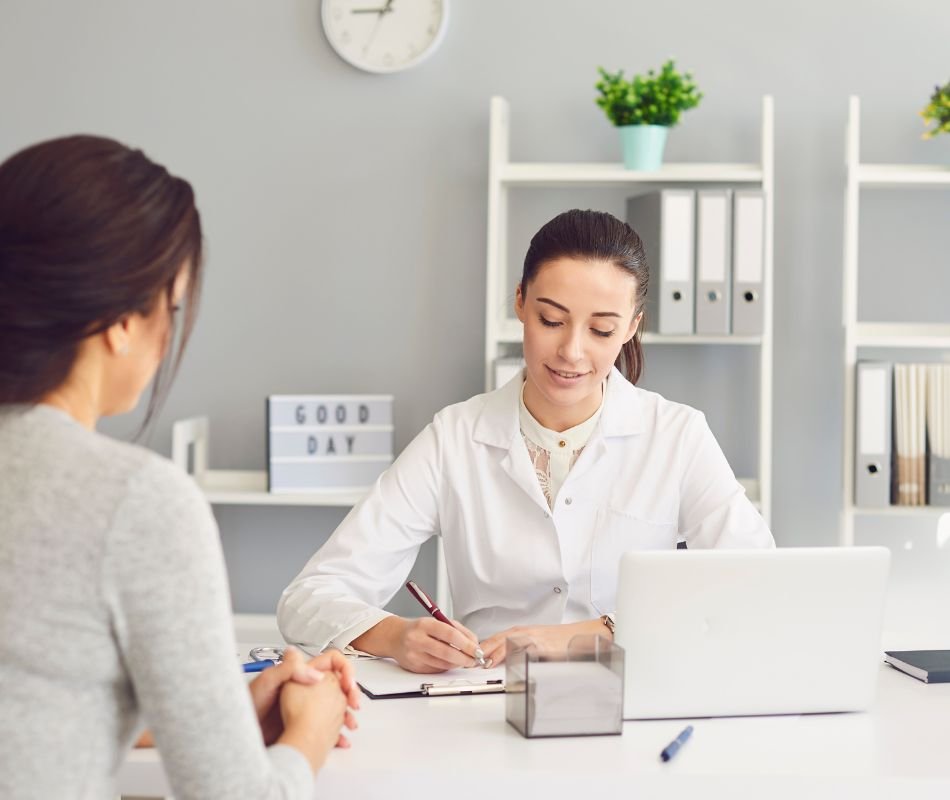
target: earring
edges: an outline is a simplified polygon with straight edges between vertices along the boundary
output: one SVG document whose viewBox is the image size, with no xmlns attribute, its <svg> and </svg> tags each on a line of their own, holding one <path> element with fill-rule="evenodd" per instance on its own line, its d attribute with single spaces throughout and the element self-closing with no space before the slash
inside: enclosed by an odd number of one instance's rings
<svg viewBox="0 0 950 800">
<path fill-rule="evenodd" d="M 119 355 L 123 356 L 127 355 L 129 351 L 129 346 L 127 341 L 119 347 L 118 351 Z"/>
</svg>

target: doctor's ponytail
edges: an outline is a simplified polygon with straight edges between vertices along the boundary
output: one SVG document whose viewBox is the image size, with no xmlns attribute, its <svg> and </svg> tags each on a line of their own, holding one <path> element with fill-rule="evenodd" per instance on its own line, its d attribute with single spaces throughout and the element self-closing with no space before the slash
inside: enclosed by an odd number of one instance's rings
<svg viewBox="0 0 950 800">
<path fill-rule="evenodd" d="M 522 295 L 526 295 L 528 286 L 543 264 L 562 258 L 608 261 L 632 276 L 636 282 L 634 316 L 643 312 L 649 281 L 649 269 L 642 240 L 633 228 L 608 213 L 574 209 L 558 215 L 543 226 L 533 237 L 525 257 L 521 286 Z M 635 335 L 623 345 L 615 365 L 630 382 L 636 384 L 642 373 L 644 361 L 641 338 L 646 320 L 642 318 Z"/>
</svg>

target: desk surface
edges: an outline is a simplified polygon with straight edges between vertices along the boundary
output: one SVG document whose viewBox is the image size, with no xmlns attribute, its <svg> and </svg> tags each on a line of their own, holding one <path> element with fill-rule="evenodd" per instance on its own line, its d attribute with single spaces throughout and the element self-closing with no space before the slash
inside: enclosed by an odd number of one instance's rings
<svg viewBox="0 0 950 800">
<path fill-rule="evenodd" d="M 525 739 L 505 722 L 504 696 L 453 697 L 373 700 L 364 697 L 351 751 L 333 751 L 318 779 L 317 798 L 382 798 L 437 797 L 487 800 L 512 797 L 577 800 L 599 790 L 636 790 L 639 797 L 659 798 L 714 797 L 827 797 L 950 797 L 950 684 L 927 685 L 882 664 L 875 704 L 868 713 L 694 720 L 694 735 L 672 762 L 662 764 L 659 751 L 683 728 L 685 721 L 626 721 L 622 736 Z M 133 751 L 120 773 L 119 788 L 122 794 L 164 796 L 169 789 L 155 750 Z"/>
</svg>

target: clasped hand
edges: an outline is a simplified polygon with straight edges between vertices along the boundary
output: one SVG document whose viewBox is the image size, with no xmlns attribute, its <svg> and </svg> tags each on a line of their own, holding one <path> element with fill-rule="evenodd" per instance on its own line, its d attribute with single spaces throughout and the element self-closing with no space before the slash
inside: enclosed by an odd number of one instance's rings
<svg viewBox="0 0 950 800">
<path fill-rule="evenodd" d="M 352 712 L 359 709 L 359 689 L 356 683 L 352 664 L 336 649 L 307 660 L 297 648 L 287 647 L 280 663 L 263 671 L 249 686 L 252 699 L 260 724 L 265 744 L 272 745 L 283 733 L 286 721 L 282 712 L 282 706 L 287 706 L 288 697 L 281 701 L 281 693 L 286 690 L 295 691 L 293 684 L 303 687 L 325 684 L 321 688 L 326 694 L 325 713 L 341 717 L 342 727 L 354 731 L 358 725 Z M 347 748 L 351 743 L 341 731 L 336 741 L 336 747 Z"/>
</svg>

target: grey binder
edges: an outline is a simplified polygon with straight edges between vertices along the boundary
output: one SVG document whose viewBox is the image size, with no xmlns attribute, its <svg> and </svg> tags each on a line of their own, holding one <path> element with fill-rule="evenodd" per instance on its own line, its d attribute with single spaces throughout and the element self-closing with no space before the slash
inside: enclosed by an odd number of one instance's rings
<svg viewBox="0 0 950 800">
<path fill-rule="evenodd" d="M 929 455 L 928 505 L 942 507 L 950 506 L 950 458 L 944 458 L 932 453 Z"/>
<path fill-rule="evenodd" d="M 729 334 L 731 325 L 732 217 L 732 192 L 728 190 L 705 190 L 697 192 L 696 233 L 696 273 L 695 328 L 697 334 Z"/>
<path fill-rule="evenodd" d="M 928 364 L 926 376 L 926 432 L 928 456 L 928 486 L 927 501 L 930 506 L 946 507 L 950 506 L 950 364 Z"/>
<path fill-rule="evenodd" d="M 867 508 L 886 507 L 890 505 L 891 475 L 893 368 L 891 363 L 863 361 L 856 365 L 855 466 L 855 506 Z"/>
<path fill-rule="evenodd" d="M 663 334 L 691 334 L 694 330 L 694 240 L 695 194 L 694 190 L 669 189 L 629 198 L 627 204 L 627 221 L 643 239 L 650 268 L 650 278 L 646 306 L 646 329 Z"/>
<path fill-rule="evenodd" d="M 733 314 L 732 333 L 739 335 L 760 335 L 763 331 L 764 295 L 765 221 L 765 199 L 762 190 L 736 190 L 734 194 L 733 219 Z"/>
</svg>

